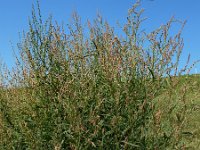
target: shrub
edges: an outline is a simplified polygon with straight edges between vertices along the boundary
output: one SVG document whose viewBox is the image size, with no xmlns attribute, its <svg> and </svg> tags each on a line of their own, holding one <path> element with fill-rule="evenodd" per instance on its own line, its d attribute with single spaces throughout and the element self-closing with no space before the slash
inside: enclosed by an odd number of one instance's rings
<svg viewBox="0 0 200 150">
<path fill-rule="evenodd" d="M 1 148 L 8 149 L 162 149 L 166 148 L 173 149 L 184 146 L 181 139 L 181 130 L 183 126 L 184 116 L 185 107 L 184 90 L 181 100 L 177 102 L 176 89 L 179 81 L 175 78 L 181 74 L 178 70 L 178 64 L 183 45 L 181 33 L 184 22 L 180 30 L 174 37 L 169 35 L 172 23 L 177 22 L 173 17 L 164 25 L 148 34 L 142 31 L 140 27 L 143 21 L 142 14 L 143 10 L 138 9 L 139 1 L 128 12 L 127 22 L 124 26 L 123 31 L 123 36 L 119 37 L 117 32 L 100 16 L 92 23 L 88 21 L 88 28 L 84 29 L 79 17 L 75 12 L 73 15 L 73 22 L 66 28 L 52 22 L 51 16 L 44 22 L 38 8 L 38 16 L 33 8 L 32 19 L 29 23 L 29 31 L 27 32 L 19 45 L 20 56 L 17 56 L 16 66 L 14 70 L 9 72 L 10 76 L 8 80 L 9 88 L 1 89 L 0 96 L 0 103 L 2 123 Z M 163 93 L 167 93 L 164 102 L 160 103 L 160 97 Z M 162 103 L 168 103 L 168 107 L 162 110 Z M 174 101 L 181 104 L 183 105 L 175 105 Z"/>
</svg>

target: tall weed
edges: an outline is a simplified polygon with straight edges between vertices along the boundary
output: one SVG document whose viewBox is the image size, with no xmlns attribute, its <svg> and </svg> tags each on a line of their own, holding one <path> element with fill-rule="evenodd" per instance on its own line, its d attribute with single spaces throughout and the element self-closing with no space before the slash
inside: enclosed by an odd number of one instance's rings
<svg viewBox="0 0 200 150">
<path fill-rule="evenodd" d="M 87 21 L 88 26 L 85 30 L 77 13 L 73 13 L 73 21 L 66 28 L 55 23 L 53 23 L 51 17 L 44 21 L 41 16 L 39 6 L 37 14 L 33 8 L 32 19 L 29 23 L 29 31 L 27 32 L 19 45 L 20 56 L 18 56 L 15 69 L 9 72 L 10 77 L 7 81 L 10 86 L 0 91 L 1 124 L 2 128 L 1 133 L 1 148 L 8 149 L 125 149 L 178 149 L 184 146 L 181 134 L 184 121 L 185 103 L 184 95 L 186 91 L 180 93 L 181 99 L 177 95 L 176 87 L 180 81 L 176 78 L 183 73 L 178 71 L 178 65 L 183 46 L 183 41 L 181 37 L 181 32 L 185 22 L 181 23 L 181 27 L 180 32 L 171 37 L 169 33 L 172 24 L 179 21 L 172 17 L 166 24 L 155 30 L 149 33 L 143 32 L 140 27 L 144 20 L 142 17 L 143 10 L 139 10 L 139 1 L 128 12 L 127 22 L 122 29 L 123 36 L 119 37 L 117 32 L 99 15 L 93 22 Z M 167 93 L 164 99 L 160 98 L 163 93 Z M 168 107 L 162 108 L 163 103 L 167 103 Z"/>
</svg>

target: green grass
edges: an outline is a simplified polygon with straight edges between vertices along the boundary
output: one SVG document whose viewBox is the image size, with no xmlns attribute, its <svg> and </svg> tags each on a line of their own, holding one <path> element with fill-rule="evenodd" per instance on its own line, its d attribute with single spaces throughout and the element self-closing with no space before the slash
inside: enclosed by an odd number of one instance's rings
<svg viewBox="0 0 200 150">
<path fill-rule="evenodd" d="M 182 106 L 183 105 L 181 101 L 180 101 L 182 98 L 182 94 L 184 89 L 186 90 L 185 99 L 186 106 L 186 110 L 184 118 L 183 127 L 182 132 L 183 140 L 186 144 L 186 149 L 195 149 L 195 150 L 200 148 L 200 121 L 199 117 L 200 109 L 200 92 L 199 94 L 200 86 L 200 75 L 196 74 L 194 75 L 187 75 L 181 76 L 176 79 L 180 81 L 180 82 L 175 89 L 172 89 L 177 92 L 175 92 L 176 98 L 174 99 L 168 99 L 168 94 L 165 93 L 165 92 L 155 99 L 157 99 L 156 103 L 157 102 L 160 105 L 157 107 L 165 112 L 165 109 L 170 105 L 177 105 L 177 108 Z M 175 118 L 177 118 L 177 112 L 181 115 L 181 114 L 185 112 L 179 111 L 176 111 L 171 115 Z M 163 121 L 165 122 L 166 117 L 164 114 Z"/>
<path fill-rule="evenodd" d="M 175 80 L 180 80 L 180 82 L 177 86 L 177 97 L 176 101 L 171 102 L 171 99 L 168 99 L 168 94 L 165 93 L 165 92 L 156 98 L 155 102 L 157 103 L 157 107 L 161 110 L 163 114 L 162 116 L 163 124 L 165 124 L 165 120 L 170 118 L 164 114 L 166 109 L 169 105 L 177 104 L 179 108 L 179 104 L 182 105 L 182 101 L 178 101 L 182 98 L 179 97 L 182 95 L 182 91 L 185 86 L 187 87 L 186 98 L 187 108 L 183 125 L 183 130 L 182 128 L 181 134 L 183 139 L 182 140 L 185 144 L 185 148 L 188 149 L 199 149 L 200 147 L 199 142 L 200 144 L 200 122 L 199 118 L 200 106 L 200 95 L 199 91 L 200 87 L 200 75 L 189 75 L 185 76 L 181 76 Z M 17 94 L 19 93 L 25 97 L 28 98 L 24 95 L 28 94 L 27 89 L 16 89 L 18 90 L 12 89 L 14 90 L 10 90 L 8 94 L 11 95 L 10 102 L 9 106 L 15 109 L 12 109 L 13 113 L 17 116 L 19 115 L 19 112 L 27 114 L 30 113 L 28 109 L 26 100 L 23 100 L 23 97 Z M 172 121 L 175 121 L 177 116 L 176 115 L 177 111 L 173 111 L 175 112 L 170 114 L 174 120 Z M 5 140 L 5 137 L 1 135 L 1 141 Z M 20 107 L 16 107 L 19 103 L 24 104 Z M 96 119 L 92 117 L 90 121 L 95 121 L 97 118 Z M 17 98 L 17 104 L 14 100 L 13 102 L 12 99 L 16 100 Z M 1 130 L 4 128 L 1 128 L 0 132 L 4 132 Z M 9 137 L 11 141 L 13 137 Z M 27 133 L 30 134 L 29 136 L 34 133 Z M 14 92 L 14 95 L 10 94 Z M 74 122 L 75 124 L 78 122 Z M 35 141 L 31 141 L 29 142 L 33 142 Z M 78 107 L 81 107 L 81 103 L 80 106 Z M 31 98 L 28 99 L 31 100 Z M 33 99 L 32 102 L 34 102 Z M 12 132 L 14 131 L 9 131 Z M 32 140 L 34 139 L 29 139 Z"/>
<path fill-rule="evenodd" d="M 183 131 L 185 132 L 184 136 L 188 143 L 188 148 L 193 149 L 199 149 L 200 147 L 200 120 L 199 116 L 200 110 L 200 92 L 199 94 L 200 86 L 200 75 L 190 75 L 192 76 L 188 76 L 186 80 L 188 82 L 184 83 L 188 86 L 188 93 L 186 97 L 187 102 L 187 106 L 188 112 L 187 110 L 186 117 L 185 126 Z"/>
</svg>

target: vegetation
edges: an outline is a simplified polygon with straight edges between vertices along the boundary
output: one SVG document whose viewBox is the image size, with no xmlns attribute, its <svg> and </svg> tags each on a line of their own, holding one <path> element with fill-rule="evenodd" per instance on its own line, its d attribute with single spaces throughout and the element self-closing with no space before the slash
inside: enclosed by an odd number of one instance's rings
<svg viewBox="0 0 200 150">
<path fill-rule="evenodd" d="M 184 23 L 172 18 L 166 24 L 155 30 L 149 33 L 144 32 L 140 27 L 143 22 L 142 13 L 144 11 L 139 9 L 139 1 L 128 11 L 127 22 L 122 29 L 123 35 L 119 37 L 117 32 L 100 16 L 92 22 L 87 22 L 87 28 L 83 28 L 80 18 L 75 12 L 73 15 L 73 21 L 66 27 L 53 23 L 51 17 L 44 21 L 41 16 L 39 6 L 37 14 L 33 8 L 32 18 L 29 23 L 29 31 L 25 34 L 19 45 L 19 55 L 16 56 L 16 65 L 12 70 L 8 70 L 2 63 L 1 67 L 0 84 L 1 82 L 0 96 L 0 149 L 53 149 L 57 150 L 66 149 L 159 149 L 184 149 L 188 148 L 197 149 L 200 147 L 199 142 L 200 133 L 199 122 L 196 116 L 199 111 L 200 101 L 191 98 L 193 94 L 198 95 L 199 77 L 181 76 L 188 69 L 187 64 L 182 70 L 178 69 L 178 65 L 183 46 L 183 40 L 181 37 L 181 33 Z M 170 30 L 173 23 L 180 25 L 180 31 L 173 36 L 170 35 Z"/>
</svg>

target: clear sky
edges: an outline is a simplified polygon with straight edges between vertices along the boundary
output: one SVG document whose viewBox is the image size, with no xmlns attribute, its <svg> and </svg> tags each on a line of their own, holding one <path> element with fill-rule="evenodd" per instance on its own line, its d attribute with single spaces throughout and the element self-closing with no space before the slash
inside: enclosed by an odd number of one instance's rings
<svg viewBox="0 0 200 150">
<path fill-rule="evenodd" d="M 194 60 L 200 59 L 200 16 L 199 18 L 200 10 L 200 0 L 142 0 L 142 6 L 145 10 L 144 16 L 148 17 L 148 19 L 145 23 L 146 30 L 151 30 L 156 28 L 165 23 L 174 15 L 177 19 L 188 20 L 184 30 L 183 35 L 185 45 L 180 63 L 183 65 L 186 60 L 189 53 L 191 54 L 191 61 L 196 61 Z M 136 0 L 40 0 L 41 10 L 43 16 L 46 17 L 50 14 L 52 14 L 54 19 L 61 23 L 62 22 L 67 23 L 70 19 L 72 12 L 76 10 L 81 17 L 84 23 L 87 19 L 94 19 L 98 11 L 106 20 L 108 20 L 111 25 L 115 25 L 118 20 L 122 25 L 126 19 L 127 11 Z M 32 4 L 36 2 L 36 0 L 0 0 L 0 56 L 9 66 L 13 66 L 14 62 L 13 55 L 13 51 L 12 47 L 17 50 L 16 46 L 19 41 L 19 34 L 24 30 L 26 31 L 28 28 L 28 16 L 32 16 L 31 15 Z M 197 69 L 193 69 L 193 73 L 197 72 L 200 73 L 200 64 L 198 64 L 196 68 Z"/>
</svg>

